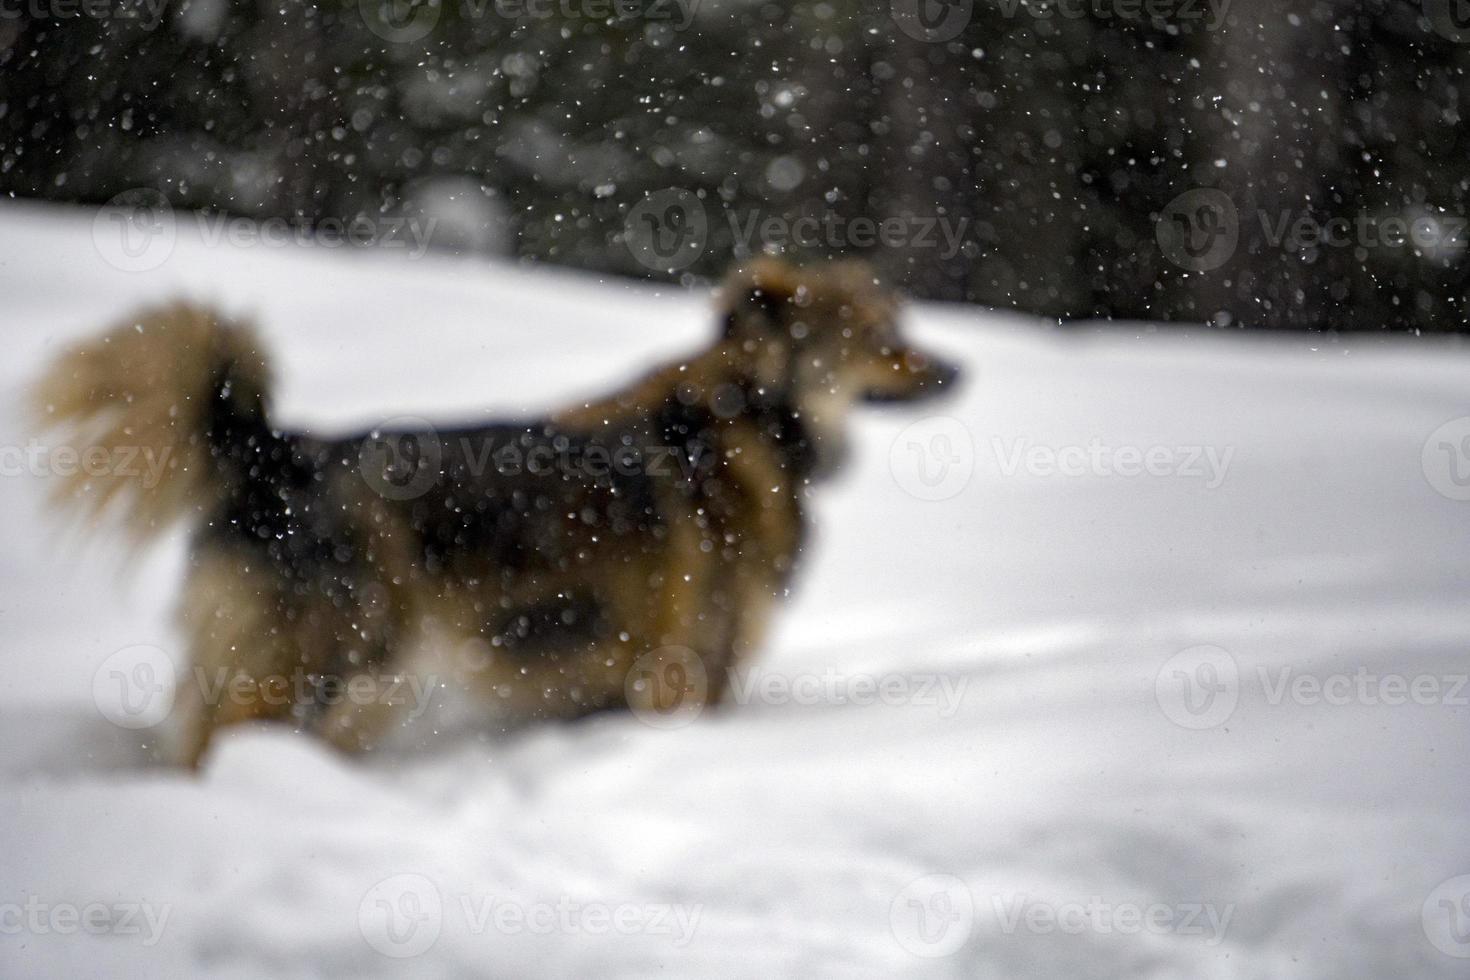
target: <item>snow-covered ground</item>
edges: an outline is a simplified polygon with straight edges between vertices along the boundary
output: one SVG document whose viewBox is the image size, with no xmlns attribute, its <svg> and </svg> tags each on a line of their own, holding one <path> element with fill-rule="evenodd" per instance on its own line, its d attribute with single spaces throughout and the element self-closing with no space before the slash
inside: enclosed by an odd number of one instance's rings
<svg viewBox="0 0 1470 980">
<path fill-rule="evenodd" d="M 1060 333 L 1043 323 L 971 309 L 918 306 L 909 312 L 917 334 L 966 364 L 969 384 L 949 403 L 863 412 L 849 472 L 818 494 L 809 563 L 744 703 L 668 731 L 624 715 L 489 740 L 462 736 L 364 763 L 282 730 L 241 731 L 225 738 L 199 778 L 146 764 L 154 732 L 114 727 L 95 703 L 94 676 L 114 652 L 145 643 L 179 655 L 168 612 L 182 572 L 182 534 L 131 562 L 112 539 L 86 544 L 41 510 L 49 480 L 14 398 L 0 413 L 4 547 L 0 552 L 0 977 L 413 977 L 926 975 L 980 977 L 1451 978 L 1470 968 L 1470 633 L 1470 422 L 1439 428 L 1470 413 L 1470 351 L 1454 344 L 1228 335 L 1134 325 Z M 91 212 L 0 204 L 0 375 L 12 395 L 62 343 L 98 329 L 132 304 L 182 292 L 258 316 L 274 353 L 281 421 L 328 430 L 397 416 L 533 410 L 600 388 L 707 336 L 706 297 L 544 270 L 306 246 L 212 245 L 181 215 L 173 248 L 152 271 L 122 272 Z"/>
</svg>

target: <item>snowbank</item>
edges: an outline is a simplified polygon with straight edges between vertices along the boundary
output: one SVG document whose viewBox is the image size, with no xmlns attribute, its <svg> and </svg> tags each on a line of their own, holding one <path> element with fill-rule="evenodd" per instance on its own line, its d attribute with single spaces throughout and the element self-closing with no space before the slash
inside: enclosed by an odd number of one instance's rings
<svg viewBox="0 0 1470 980">
<path fill-rule="evenodd" d="M 179 654 L 168 611 L 182 568 L 182 537 L 133 562 L 108 541 L 88 547 L 41 512 L 50 472 L 13 400 L 0 413 L 6 546 L 0 556 L 4 761 L 0 765 L 0 974 L 7 976 L 754 976 L 827 974 L 1029 977 L 1462 978 L 1470 949 L 1470 803 L 1470 501 L 1462 431 L 1441 426 L 1470 412 L 1470 357 L 1452 343 L 1331 342 L 1120 326 L 1070 335 L 973 309 L 921 307 L 911 312 L 921 336 L 967 364 L 970 384 L 952 401 L 920 411 L 865 412 L 849 473 L 821 493 L 807 573 L 740 705 L 672 731 L 620 716 L 497 739 L 419 735 L 436 747 L 355 763 L 283 730 L 241 731 L 226 739 L 199 780 L 147 765 L 151 732 L 112 726 L 94 704 L 94 674 L 116 650 L 143 643 Z M 634 367 L 698 344 L 708 329 L 703 297 L 541 270 L 303 246 L 211 246 L 183 215 L 162 264 L 135 274 L 109 266 L 89 212 L 0 205 L 0 326 L 10 343 L 0 374 L 15 393 L 51 352 L 140 302 L 180 292 L 258 316 L 274 352 L 283 420 L 327 430 L 395 416 L 533 410 L 623 379 Z"/>
</svg>

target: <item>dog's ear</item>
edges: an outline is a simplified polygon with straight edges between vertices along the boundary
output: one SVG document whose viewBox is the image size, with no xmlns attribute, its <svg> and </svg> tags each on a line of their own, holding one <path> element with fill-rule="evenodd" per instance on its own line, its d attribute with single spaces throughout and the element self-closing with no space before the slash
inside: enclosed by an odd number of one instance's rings
<svg viewBox="0 0 1470 980">
<path fill-rule="evenodd" d="M 724 336 L 729 339 L 739 336 L 755 336 L 784 327 L 797 300 L 800 287 L 798 270 L 787 262 L 771 257 L 761 257 L 731 272 L 720 288 L 718 302 L 721 313 Z"/>
</svg>

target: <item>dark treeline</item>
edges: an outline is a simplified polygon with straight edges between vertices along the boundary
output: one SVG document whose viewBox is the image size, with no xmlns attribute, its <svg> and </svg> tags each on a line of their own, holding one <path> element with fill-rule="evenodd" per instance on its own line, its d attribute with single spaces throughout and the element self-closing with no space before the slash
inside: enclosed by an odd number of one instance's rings
<svg viewBox="0 0 1470 980">
<path fill-rule="evenodd" d="M 771 4 L 684 0 L 443 0 L 439 3 L 96 0 L 66 17 L 54 0 L 8 3 L 0 20 L 0 192 L 98 204 L 132 188 L 156 188 L 171 205 L 318 224 L 327 219 L 435 216 L 434 244 L 638 276 L 709 277 L 747 251 L 787 244 L 800 255 L 866 254 L 920 296 L 1013 308 L 1058 318 L 1131 317 L 1258 327 L 1432 331 L 1466 329 L 1470 145 L 1462 116 L 1470 110 L 1470 31 L 1461 0 L 1277 3 L 1272 0 L 910 0 Z"/>
</svg>

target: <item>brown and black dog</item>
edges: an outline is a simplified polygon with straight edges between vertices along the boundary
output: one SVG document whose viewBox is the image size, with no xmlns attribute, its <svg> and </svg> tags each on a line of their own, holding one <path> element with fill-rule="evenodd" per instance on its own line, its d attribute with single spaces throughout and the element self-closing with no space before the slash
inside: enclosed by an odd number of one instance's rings
<svg viewBox="0 0 1470 980">
<path fill-rule="evenodd" d="M 420 427 L 329 439 L 278 430 L 270 420 L 267 364 L 250 329 L 187 304 L 147 311 L 60 358 L 37 388 L 39 411 L 85 444 L 137 451 L 162 465 L 162 477 L 148 487 L 125 475 L 78 475 L 65 494 L 94 512 L 120 511 L 139 540 L 182 518 L 194 526 L 181 614 L 196 682 L 183 684 L 182 761 L 197 766 L 216 728 L 257 717 L 290 721 L 348 749 L 370 747 L 400 714 L 383 692 L 412 666 L 414 650 L 435 645 L 459 651 L 458 679 L 497 720 L 577 716 L 608 708 L 665 710 L 686 696 L 718 702 L 730 669 L 757 649 L 773 601 L 783 594 L 801 551 L 807 488 L 840 462 L 849 410 L 857 401 L 909 401 L 943 390 L 956 370 L 901 340 L 895 299 L 862 263 L 846 262 L 801 268 L 764 258 L 731 275 L 720 290 L 720 331 L 712 347 L 608 397 L 541 419 L 468 427 Z"/>
</svg>

